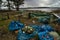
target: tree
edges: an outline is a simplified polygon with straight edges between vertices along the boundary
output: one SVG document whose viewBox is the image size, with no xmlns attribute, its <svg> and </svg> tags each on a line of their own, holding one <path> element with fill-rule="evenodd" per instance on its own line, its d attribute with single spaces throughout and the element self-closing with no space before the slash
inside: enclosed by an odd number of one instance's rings
<svg viewBox="0 0 60 40">
<path fill-rule="evenodd" d="M 2 0 L 0 0 L 0 11 L 1 9 Z"/>
<path fill-rule="evenodd" d="M 10 19 L 9 14 L 8 12 L 7 14 L 7 18 Z"/>
<path fill-rule="evenodd" d="M 12 10 L 10 8 L 10 4 L 9 0 L 7 0 L 8 4 L 9 5 L 7 5 L 9 10 Z"/>
<path fill-rule="evenodd" d="M 15 3 L 14 4 L 15 6 L 17 11 L 19 11 L 19 6 L 24 3 L 22 2 L 25 0 L 9 0 Z"/>
</svg>

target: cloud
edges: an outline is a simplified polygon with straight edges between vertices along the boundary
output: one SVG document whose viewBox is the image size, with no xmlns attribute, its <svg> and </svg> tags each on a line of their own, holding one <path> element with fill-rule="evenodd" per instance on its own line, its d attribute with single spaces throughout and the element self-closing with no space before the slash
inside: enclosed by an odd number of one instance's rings
<svg viewBox="0 0 60 40">
<path fill-rule="evenodd" d="M 7 0 L 2 0 L 4 2 Z"/>
<path fill-rule="evenodd" d="M 59 3 L 60 0 L 24 0 L 24 4 L 19 7 L 60 7 L 60 1 Z M 2 0 L 4 2 L 7 0 Z"/>
<path fill-rule="evenodd" d="M 60 7 L 60 4 L 58 2 L 60 1 L 60 0 L 26 0 L 24 1 L 24 7 L 51 7 L 52 3 L 54 8 L 56 5 L 57 7 L 59 6 Z M 55 4 L 55 3 L 58 3 L 58 4 Z M 57 5 L 59 5 L 57 6 Z"/>
<path fill-rule="evenodd" d="M 31 7 L 60 7 L 60 0 L 24 0 L 24 4 L 20 5 L 20 8 Z M 8 2 L 6 0 L 2 0 L 4 2 Z M 4 7 L 2 8 L 6 8 L 8 7 Z M 13 4 L 13 6 L 14 6 L 14 5 Z"/>
</svg>

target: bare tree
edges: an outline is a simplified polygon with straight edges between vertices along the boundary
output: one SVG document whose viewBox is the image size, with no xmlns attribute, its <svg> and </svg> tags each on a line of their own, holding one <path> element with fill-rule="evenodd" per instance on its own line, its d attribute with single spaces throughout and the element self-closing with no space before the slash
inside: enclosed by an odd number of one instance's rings
<svg viewBox="0 0 60 40">
<path fill-rule="evenodd" d="M 8 12 L 7 14 L 7 18 L 10 19 L 9 14 Z"/>
<path fill-rule="evenodd" d="M 1 9 L 2 0 L 0 0 L 0 11 Z"/>
<path fill-rule="evenodd" d="M 7 5 L 9 10 L 12 10 L 10 8 L 10 4 L 9 0 L 7 0 L 8 4 L 9 5 Z"/>
<path fill-rule="evenodd" d="M 19 6 L 24 3 L 22 2 L 25 0 L 9 0 L 15 3 L 14 4 L 15 6 L 17 11 L 19 11 Z"/>
</svg>

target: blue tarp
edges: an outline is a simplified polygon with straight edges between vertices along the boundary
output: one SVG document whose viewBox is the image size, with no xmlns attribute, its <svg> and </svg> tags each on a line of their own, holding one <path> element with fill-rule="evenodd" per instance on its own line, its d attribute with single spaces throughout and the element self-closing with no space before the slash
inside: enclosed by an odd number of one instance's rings
<svg viewBox="0 0 60 40">
<path fill-rule="evenodd" d="M 24 24 L 23 24 L 18 21 L 11 21 L 11 23 L 9 25 L 9 30 L 12 31 L 17 30 L 24 27 Z"/>
<path fill-rule="evenodd" d="M 47 33 L 51 31 L 53 31 L 52 27 L 47 24 L 45 25 L 41 25 L 43 26 L 37 25 L 29 25 L 35 29 L 33 33 L 31 34 L 27 34 L 22 32 L 22 30 L 19 30 L 19 31 L 18 35 L 17 40 L 28 40 L 28 39 L 33 37 L 34 35 L 38 34 L 40 40 L 53 40 L 53 37 L 48 35 L 49 37 L 50 38 L 46 38 L 46 37 L 42 39 L 42 35 L 47 36 Z"/>
<path fill-rule="evenodd" d="M 45 31 L 43 32 L 38 33 L 39 39 L 40 40 L 54 40 L 53 36 L 49 35 L 48 32 Z"/>
<path fill-rule="evenodd" d="M 45 29 L 43 30 L 50 32 L 55 30 L 48 24 L 45 24 L 41 26 L 43 28 L 41 29 Z"/>
<path fill-rule="evenodd" d="M 29 39 L 34 37 L 37 33 L 35 31 L 31 34 L 23 33 L 22 29 L 21 31 L 20 29 L 17 37 L 17 40 L 29 40 Z"/>
<path fill-rule="evenodd" d="M 49 24 L 45 24 L 41 26 L 41 30 L 44 30 L 38 33 L 38 35 L 40 40 L 54 40 L 54 38 L 52 36 L 48 35 L 48 31 L 49 32 L 54 31 L 54 30 Z M 48 36 L 49 38 L 46 37 Z M 45 37 L 42 37 L 43 36 Z"/>
<path fill-rule="evenodd" d="M 37 25 L 30 25 L 33 29 L 34 27 L 34 31 L 36 31 L 38 33 L 40 31 L 41 27 Z"/>
<path fill-rule="evenodd" d="M 33 29 L 34 27 L 34 29 L 33 33 L 29 34 L 23 32 L 22 29 L 24 27 L 24 23 L 23 25 L 20 21 L 12 21 L 9 26 L 9 29 L 10 31 L 19 30 L 17 37 L 17 40 L 30 40 L 28 39 L 33 38 L 37 33 L 40 40 L 54 40 L 52 36 L 48 35 L 48 32 L 50 32 L 54 30 L 49 24 L 37 25 L 32 25 L 34 24 L 28 26 L 31 26 Z M 46 37 L 47 35 L 48 37 L 47 39 Z M 44 37 L 42 37 L 43 35 Z"/>
<path fill-rule="evenodd" d="M 54 31 L 54 29 L 48 24 L 45 24 L 41 25 L 29 25 L 34 28 L 36 32 L 41 32 L 46 31 L 51 32 L 49 31 Z"/>
</svg>

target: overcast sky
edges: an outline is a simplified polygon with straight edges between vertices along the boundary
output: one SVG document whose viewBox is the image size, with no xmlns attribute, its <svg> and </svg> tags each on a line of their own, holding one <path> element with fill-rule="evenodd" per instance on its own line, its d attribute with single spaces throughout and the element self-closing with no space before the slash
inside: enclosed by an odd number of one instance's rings
<svg viewBox="0 0 60 40">
<path fill-rule="evenodd" d="M 23 7 L 60 7 L 60 0 L 24 0 L 24 4 L 20 6 Z M 5 1 L 7 0 L 2 0 Z"/>
<path fill-rule="evenodd" d="M 60 0 L 25 0 L 24 3 L 24 7 L 60 7 Z"/>
</svg>

